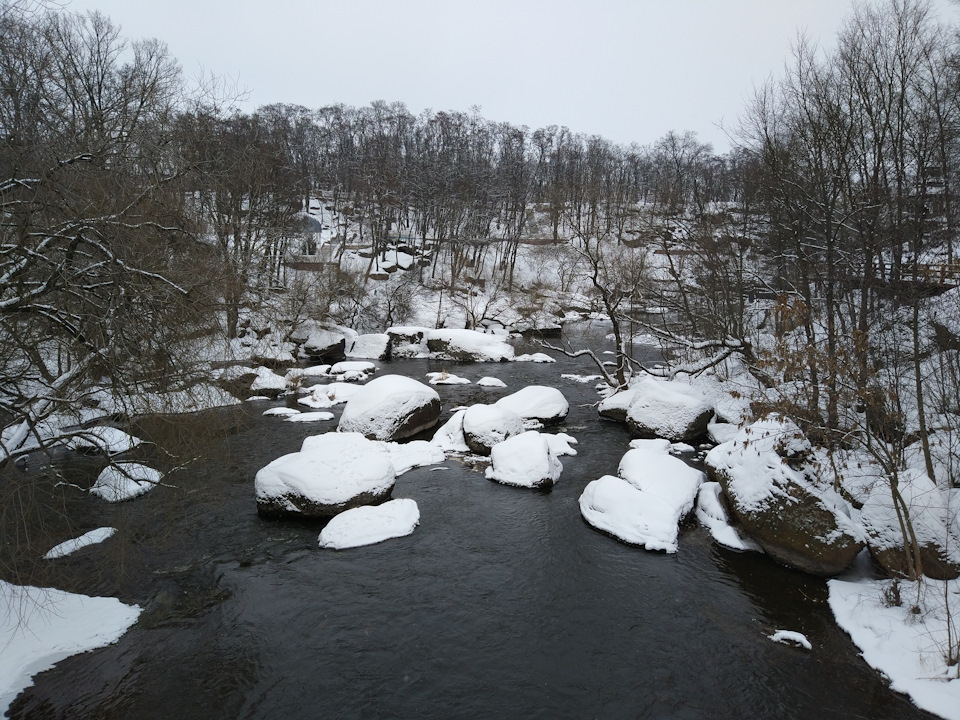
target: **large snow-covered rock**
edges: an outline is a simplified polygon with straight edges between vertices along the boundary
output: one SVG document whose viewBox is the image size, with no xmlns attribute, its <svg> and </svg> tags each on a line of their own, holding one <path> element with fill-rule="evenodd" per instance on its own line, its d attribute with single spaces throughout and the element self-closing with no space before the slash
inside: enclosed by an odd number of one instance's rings
<svg viewBox="0 0 960 720">
<path fill-rule="evenodd" d="M 704 475 L 668 453 L 669 444 L 650 441 L 628 451 L 621 460 L 618 471 L 620 477 L 606 476 L 589 484 L 580 498 L 581 514 L 589 524 L 630 544 L 639 545 L 649 550 L 657 550 L 673 553 L 677 551 L 677 539 L 680 522 L 692 509 L 699 488 L 704 479 Z"/>
<path fill-rule="evenodd" d="M 375 334 L 362 334 L 357 337 L 346 351 L 347 358 L 358 358 L 374 360 L 383 360 L 387 358 L 389 354 L 389 349 L 390 337 L 384 333 L 379 333 Z"/>
<path fill-rule="evenodd" d="M 118 502 L 135 498 L 156 487 L 164 475 L 160 471 L 139 463 L 126 462 L 110 465 L 101 472 L 93 486 L 89 490 L 90 494 L 100 497 L 109 502 Z"/>
<path fill-rule="evenodd" d="M 506 361 L 514 358 L 514 349 L 499 336 L 466 329 L 440 329 L 428 331 L 427 346 L 432 355 L 439 359 L 474 362 L 493 362 Z"/>
<path fill-rule="evenodd" d="M 626 412 L 626 422 L 634 434 L 646 438 L 665 438 L 675 442 L 688 442 L 705 434 L 709 422 L 713 415 L 713 408 L 691 386 L 675 381 L 662 381 L 646 377 L 632 387 L 634 394 Z"/>
<path fill-rule="evenodd" d="M 287 388 L 287 382 L 285 378 L 277 374 L 269 368 L 264 366 L 260 366 L 255 369 L 256 376 L 250 386 L 250 390 L 253 395 L 266 396 L 266 397 L 275 398 L 284 393 Z"/>
<path fill-rule="evenodd" d="M 436 391 L 424 384 L 407 377 L 396 375 L 385 375 L 371 381 L 360 389 L 347 403 L 340 418 L 339 429 L 345 432 L 358 432 L 369 438 L 379 440 L 395 440 L 411 436 L 436 424 L 440 413 L 440 398 Z"/>
<path fill-rule="evenodd" d="M 562 465 L 552 451 L 546 437 L 535 431 L 528 431 L 510 438 L 493 446 L 491 453 L 491 466 L 487 468 L 485 473 L 487 478 L 506 485 L 547 490 L 551 488 L 559 478 L 562 470 Z"/>
<path fill-rule="evenodd" d="M 306 439 L 301 451 L 285 455 L 271 462 L 256 474 L 255 485 L 258 514 L 271 517 L 292 515 L 310 517 L 330 517 L 350 508 L 382 502 L 389 498 L 395 481 L 396 473 L 388 454 L 375 443 L 359 433 L 328 433 Z"/>
<path fill-rule="evenodd" d="M 651 513 L 650 498 L 636 487 L 619 477 L 607 475 L 587 484 L 579 499 L 581 513 L 586 522 L 595 528 L 627 543 L 653 550 L 676 551 L 663 538 L 674 532 L 665 519 L 668 515 L 666 508 L 655 502 Z"/>
<path fill-rule="evenodd" d="M 528 386 L 516 392 L 499 399 L 494 405 L 511 411 L 524 420 L 536 420 L 546 425 L 561 423 L 566 417 L 569 411 L 569 403 L 558 389 L 546 386 Z"/>
<path fill-rule="evenodd" d="M 480 455 L 489 455 L 494 446 L 512 436 L 518 435 L 524 431 L 522 421 L 518 415 L 508 409 L 494 405 L 477 404 L 468 408 L 462 418 L 462 425 L 464 441 L 471 451 Z"/>
<path fill-rule="evenodd" d="M 306 340 L 301 347 L 302 354 L 313 360 L 339 360 L 345 358 L 346 338 L 343 332 L 320 328 L 315 328 L 309 334 Z"/>
<path fill-rule="evenodd" d="M 960 577 L 960 520 L 957 512 L 960 508 L 951 508 L 948 494 L 931 481 L 922 470 L 914 469 L 901 472 L 897 484 L 897 489 L 905 507 L 901 509 L 917 541 L 923 574 L 934 579 L 946 580 Z M 876 561 L 893 575 L 906 576 L 908 572 L 903 535 L 889 482 L 878 481 L 873 487 L 861 511 L 861 520 L 867 533 L 867 544 Z"/>
<path fill-rule="evenodd" d="M 774 559 L 786 565 L 821 576 L 835 575 L 845 570 L 863 547 L 862 530 L 851 521 L 847 504 L 830 486 L 817 484 L 789 462 L 802 468 L 803 458 L 809 448 L 809 443 L 795 424 L 787 420 L 772 417 L 742 428 L 733 439 L 712 449 L 704 459 L 708 470 L 722 487 L 732 512 L 748 534 Z"/>
<path fill-rule="evenodd" d="M 626 422 L 628 409 L 636 396 L 639 386 L 634 386 L 620 391 L 603 399 L 598 406 L 598 414 L 602 417 L 619 422 Z"/>
<path fill-rule="evenodd" d="M 319 547 L 339 550 L 374 544 L 390 539 L 410 535 L 419 523 L 420 515 L 416 501 L 409 499 L 394 499 L 377 506 L 358 507 L 346 511 L 331 519 L 319 535 Z"/>
<path fill-rule="evenodd" d="M 427 336 L 431 330 L 423 327 L 405 326 L 395 326 L 387 329 L 386 333 L 389 339 L 389 356 L 393 358 L 408 358 L 425 357 L 430 353 L 427 344 Z"/>
</svg>

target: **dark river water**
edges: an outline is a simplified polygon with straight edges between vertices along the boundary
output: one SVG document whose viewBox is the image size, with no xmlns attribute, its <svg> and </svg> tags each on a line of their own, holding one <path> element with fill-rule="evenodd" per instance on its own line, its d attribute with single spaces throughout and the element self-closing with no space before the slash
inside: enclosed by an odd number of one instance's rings
<svg viewBox="0 0 960 720">
<path fill-rule="evenodd" d="M 561 373 L 594 371 L 580 360 L 561 358 L 554 364 L 446 364 L 424 361 L 381 363 L 380 374 L 395 372 L 417 377 L 444 368 L 475 381 L 486 374 L 502 378 L 508 389 L 438 385 L 445 407 L 492 400 L 531 383 L 559 386 L 572 406 L 563 430 L 579 438 L 579 456 L 562 458 L 564 474 L 547 495 L 498 485 L 452 459 L 441 470 L 415 469 L 398 479 L 393 496 L 413 498 L 420 507 L 421 523 L 412 536 L 342 552 L 317 549 L 318 524 L 260 520 L 254 507 L 253 478 L 258 469 L 336 422 L 302 426 L 259 415 L 274 403 L 247 403 L 241 411 L 219 411 L 143 429 L 164 438 L 181 457 L 203 456 L 167 479 L 177 488 L 160 488 L 135 501 L 108 507 L 84 496 L 67 502 L 90 521 L 77 532 L 108 523 L 121 529 L 109 542 L 57 562 L 61 586 L 77 591 L 112 595 L 145 608 L 140 620 L 113 646 L 67 659 L 37 679 L 11 706 L 12 718 L 910 718 L 927 718 L 862 662 L 848 637 L 832 622 L 824 581 L 782 568 L 765 557 L 720 548 L 693 519 L 683 527 L 678 554 L 653 553 L 627 546 L 591 529 L 580 517 L 577 500 L 587 482 L 615 471 L 630 438 L 624 427 L 597 419 L 593 386 L 559 378 Z M 776 629 L 801 630 L 814 645 L 812 653 L 776 644 L 766 638 Z M 95 472 L 76 463 L 77 480 Z"/>
</svg>

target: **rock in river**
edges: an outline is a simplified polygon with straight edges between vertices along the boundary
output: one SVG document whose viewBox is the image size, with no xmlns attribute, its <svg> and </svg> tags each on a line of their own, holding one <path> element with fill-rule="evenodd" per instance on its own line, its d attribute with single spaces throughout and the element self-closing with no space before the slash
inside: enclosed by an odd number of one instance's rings
<svg viewBox="0 0 960 720">
<path fill-rule="evenodd" d="M 493 405 L 478 404 L 469 407 L 463 415 L 462 424 L 464 441 L 471 451 L 480 455 L 489 455 L 492 447 L 508 438 L 523 433 L 523 423 L 519 416 L 507 409 Z"/>
<path fill-rule="evenodd" d="M 863 547 L 862 532 L 847 515 L 845 501 L 827 484 L 818 484 L 796 467 L 792 467 L 788 460 L 797 465 L 807 441 L 794 423 L 774 417 L 759 421 L 738 431 L 734 439 L 711 450 L 705 460 L 708 470 L 721 485 L 732 511 L 747 533 L 775 560 L 791 567 L 821 576 L 837 575 L 846 568 Z"/>
<path fill-rule="evenodd" d="M 352 396 L 344 408 L 339 425 L 339 430 L 345 432 L 358 432 L 370 439 L 391 441 L 412 436 L 435 425 L 439 419 L 441 403 L 438 393 L 428 386 L 413 379 L 397 375 L 385 375 L 370 381 Z"/>
<path fill-rule="evenodd" d="M 325 433 L 305 440 L 301 451 L 285 455 L 271 462 L 256 474 L 255 485 L 258 514 L 267 517 L 297 516 L 306 517 L 330 517 L 351 508 L 380 503 L 389 499 L 397 475 L 389 456 L 380 446 L 357 433 Z"/>
</svg>

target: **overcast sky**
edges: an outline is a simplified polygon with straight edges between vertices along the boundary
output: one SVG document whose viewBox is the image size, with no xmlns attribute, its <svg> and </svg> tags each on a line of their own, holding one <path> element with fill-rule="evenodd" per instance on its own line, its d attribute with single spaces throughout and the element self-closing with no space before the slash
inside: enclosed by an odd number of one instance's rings
<svg viewBox="0 0 960 720">
<path fill-rule="evenodd" d="M 210 72 L 229 77 L 249 93 L 244 110 L 275 102 L 297 103 L 312 108 L 338 103 L 361 106 L 378 99 L 403 102 L 415 114 L 425 109 L 465 111 L 476 104 L 485 118 L 536 128 L 553 124 L 623 143 L 650 143 L 670 130 L 693 130 L 719 152 L 730 148 L 722 126 L 733 127 L 754 87 L 781 70 L 799 30 L 828 47 L 851 6 L 846 0 L 152 0 L 71 0 L 71 10 L 99 9 L 113 19 L 127 38 L 155 37 L 165 41 L 190 78 Z M 960 13 L 948 0 L 934 0 L 942 20 L 956 21 Z"/>
</svg>

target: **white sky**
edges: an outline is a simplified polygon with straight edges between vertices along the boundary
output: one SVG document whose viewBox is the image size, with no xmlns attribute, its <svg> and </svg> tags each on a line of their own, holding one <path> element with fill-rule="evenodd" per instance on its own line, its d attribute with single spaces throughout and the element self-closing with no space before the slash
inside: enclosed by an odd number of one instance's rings
<svg viewBox="0 0 960 720">
<path fill-rule="evenodd" d="M 403 102 L 415 114 L 425 109 L 465 111 L 476 104 L 488 119 L 536 128 L 554 124 L 621 143 L 651 143 L 670 130 L 693 130 L 720 153 L 730 148 L 720 124 L 733 128 L 754 87 L 781 70 L 799 29 L 828 47 L 851 5 L 845 0 L 71 0 L 69 10 L 99 9 L 114 20 L 127 38 L 156 37 L 166 42 L 189 78 L 210 72 L 229 77 L 249 93 L 244 110 L 275 102 L 297 103 L 312 108 L 338 103 L 361 106 L 378 99 Z M 960 11 L 947 0 L 933 0 L 942 20 L 960 20 Z"/>
</svg>

